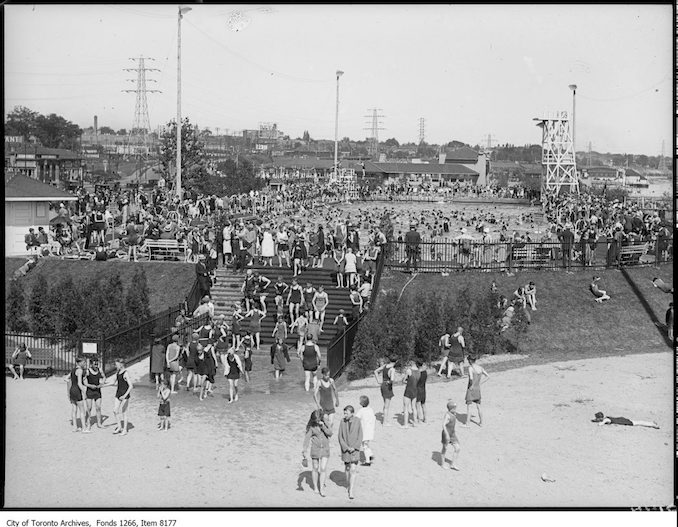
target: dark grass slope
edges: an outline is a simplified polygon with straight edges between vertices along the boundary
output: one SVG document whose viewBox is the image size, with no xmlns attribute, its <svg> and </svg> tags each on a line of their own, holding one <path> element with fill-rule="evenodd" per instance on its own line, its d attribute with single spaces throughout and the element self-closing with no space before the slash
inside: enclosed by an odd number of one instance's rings
<svg viewBox="0 0 678 527">
<path fill-rule="evenodd" d="M 513 276 L 490 273 L 452 273 L 448 276 L 420 274 L 405 289 L 404 296 L 419 290 L 431 292 L 444 289 L 458 291 L 468 284 L 477 284 L 489 290 L 492 280 L 496 282 L 499 292 L 510 299 L 516 287 L 535 281 L 537 289 L 537 311 L 531 311 L 532 321 L 527 337 L 521 345 L 521 352 L 531 355 L 530 363 L 545 361 L 574 359 L 635 353 L 666 352 L 670 347 L 655 321 L 664 322 L 664 315 L 672 296 L 661 292 L 651 284 L 652 278 L 659 277 L 669 283 L 673 284 L 673 268 L 670 263 L 658 267 L 638 267 L 627 271 L 628 280 L 619 270 L 581 271 L 570 274 L 559 271 L 518 272 Z M 384 272 L 379 290 L 393 289 L 399 292 L 411 276 L 398 272 Z M 588 289 L 593 274 L 601 275 L 600 288 L 606 290 L 612 299 L 601 304 L 596 303 Z"/>
<path fill-rule="evenodd" d="M 157 313 L 171 307 L 182 303 L 190 292 L 196 278 L 194 264 L 190 264 L 175 262 L 144 262 L 132 263 L 120 260 L 112 260 L 104 262 L 44 258 L 39 261 L 38 265 L 23 278 L 25 289 L 28 295 L 39 274 L 44 274 L 50 284 L 57 282 L 66 275 L 70 275 L 77 284 L 93 280 L 97 277 L 105 278 L 115 271 L 119 272 L 126 293 L 135 271 L 139 267 L 143 268 L 146 274 L 149 289 L 150 307 L 151 313 Z M 13 272 L 25 262 L 25 258 L 5 258 L 5 288 L 7 293 L 9 281 Z"/>
</svg>

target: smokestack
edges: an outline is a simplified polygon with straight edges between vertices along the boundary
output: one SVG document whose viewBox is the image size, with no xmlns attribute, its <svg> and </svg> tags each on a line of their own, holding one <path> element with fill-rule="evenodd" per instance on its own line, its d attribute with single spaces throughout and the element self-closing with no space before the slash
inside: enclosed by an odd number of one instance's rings
<svg viewBox="0 0 678 527">
<path fill-rule="evenodd" d="M 98 119 L 97 115 L 94 115 L 94 132 L 96 136 L 98 133 Z"/>
</svg>

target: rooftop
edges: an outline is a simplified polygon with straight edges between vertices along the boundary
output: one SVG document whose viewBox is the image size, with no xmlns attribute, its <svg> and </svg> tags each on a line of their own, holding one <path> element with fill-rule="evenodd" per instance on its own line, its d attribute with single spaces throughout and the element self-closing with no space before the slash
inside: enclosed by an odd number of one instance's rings
<svg viewBox="0 0 678 527">
<path fill-rule="evenodd" d="M 20 174 L 15 175 L 5 172 L 5 201 L 72 201 L 77 200 L 76 196 L 52 186 Z"/>
<path fill-rule="evenodd" d="M 478 176 L 478 172 L 456 163 L 447 163 L 443 164 L 435 163 L 376 163 L 368 161 L 364 163 L 366 172 L 379 172 L 389 174 L 431 174 L 454 175 L 461 175 Z"/>
</svg>

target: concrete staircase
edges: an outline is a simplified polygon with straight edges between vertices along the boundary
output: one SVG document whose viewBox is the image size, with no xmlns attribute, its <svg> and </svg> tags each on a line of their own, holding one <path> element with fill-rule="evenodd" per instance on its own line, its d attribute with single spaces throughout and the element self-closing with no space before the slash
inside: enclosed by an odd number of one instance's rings
<svg viewBox="0 0 678 527">
<path fill-rule="evenodd" d="M 323 330 L 318 343 L 324 358 L 326 349 L 336 335 L 335 328 L 332 324 L 340 309 L 344 309 L 350 323 L 351 303 L 349 299 L 349 290 L 345 288 L 338 289 L 330 270 L 324 269 L 309 269 L 303 272 L 297 278 L 299 283 L 303 288 L 308 281 L 315 287 L 323 285 L 329 298 Z M 235 273 L 232 269 L 225 267 L 219 267 L 216 272 L 217 283 L 211 288 L 211 293 L 215 307 L 215 316 L 225 315 L 228 325 L 232 324 L 233 305 L 243 298 L 241 288 L 245 277 L 245 273 Z M 263 267 L 256 265 L 247 268 L 258 271 L 262 275 L 271 280 L 271 284 L 267 290 L 269 294 L 266 300 L 267 315 L 261 322 L 261 350 L 253 354 L 268 354 L 273 340 L 271 336 L 276 322 L 275 293 L 273 286 L 278 276 L 282 276 L 285 283 L 291 284 L 293 278 L 291 269 L 284 267 Z M 287 336 L 286 344 L 291 348 L 296 346 L 297 334 Z"/>
</svg>

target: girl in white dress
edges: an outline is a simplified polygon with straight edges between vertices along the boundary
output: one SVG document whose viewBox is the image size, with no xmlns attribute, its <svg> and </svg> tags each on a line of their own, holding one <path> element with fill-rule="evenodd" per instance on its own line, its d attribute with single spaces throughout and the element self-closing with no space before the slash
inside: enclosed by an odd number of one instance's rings
<svg viewBox="0 0 678 527">
<path fill-rule="evenodd" d="M 263 261 L 263 265 L 272 266 L 272 260 L 275 253 L 274 241 L 270 229 L 266 228 L 263 233 L 263 237 L 261 245 L 261 254 Z"/>
</svg>

